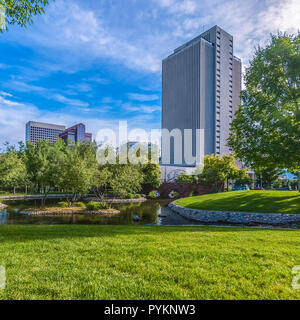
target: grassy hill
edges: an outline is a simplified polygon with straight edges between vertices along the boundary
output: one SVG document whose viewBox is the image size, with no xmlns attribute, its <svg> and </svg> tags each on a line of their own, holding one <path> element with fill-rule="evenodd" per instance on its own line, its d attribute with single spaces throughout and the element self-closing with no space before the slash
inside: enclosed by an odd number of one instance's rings
<svg viewBox="0 0 300 320">
<path fill-rule="evenodd" d="M 300 193 L 295 191 L 294 192 L 286 191 L 238 191 L 234 192 L 229 192 L 206 195 L 180 199 L 176 201 L 176 204 L 186 207 L 194 209 L 206 210 L 227 211 L 253 212 L 260 213 L 295 213 L 300 214 Z"/>
</svg>

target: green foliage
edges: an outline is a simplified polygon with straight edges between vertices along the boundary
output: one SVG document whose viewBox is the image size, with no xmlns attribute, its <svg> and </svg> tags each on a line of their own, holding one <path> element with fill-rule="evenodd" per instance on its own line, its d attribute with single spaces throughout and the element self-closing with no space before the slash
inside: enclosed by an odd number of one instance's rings
<svg viewBox="0 0 300 320">
<path fill-rule="evenodd" d="M 69 206 L 67 202 L 65 202 L 61 201 L 63 202 L 58 202 L 57 205 L 62 208 L 67 208 Z"/>
<path fill-rule="evenodd" d="M 197 191 L 194 190 L 190 192 L 189 197 L 192 197 L 197 195 Z"/>
<path fill-rule="evenodd" d="M 157 198 L 157 192 L 159 191 L 155 190 L 150 192 L 149 193 L 149 197 L 153 199 Z"/>
<path fill-rule="evenodd" d="M 111 178 L 110 185 L 111 190 L 114 195 L 124 198 L 131 193 L 138 193 L 141 189 L 141 185 L 143 181 L 143 177 L 140 172 L 138 166 L 126 165 L 117 165 L 113 167 L 113 177 Z"/>
<path fill-rule="evenodd" d="M 217 155 L 209 155 L 205 156 L 204 161 L 204 166 L 203 171 L 198 177 L 199 184 L 200 183 L 211 185 L 215 185 L 219 192 L 224 190 L 225 183 L 227 182 L 227 190 L 228 188 L 228 184 L 230 180 L 245 180 L 250 178 L 246 173 L 247 169 L 241 170 L 236 166 L 234 156 L 230 154 L 225 155 L 221 156 Z"/>
<path fill-rule="evenodd" d="M 23 155 L 16 151 L 14 147 L 7 146 L 6 144 L 7 148 L 6 153 L 0 154 L 0 186 L 4 189 L 13 189 L 23 187 L 28 183 L 26 165 L 25 167 Z"/>
<path fill-rule="evenodd" d="M 102 167 L 96 172 L 94 180 L 94 191 L 96 195 L 99 199 L 103 199 L 105 196 L 110 185 L 111 180 L 113 176 L 113 173 L 108 165 Z"/>
<path fill-rule="evenodd" d="M 76 205 L 77 207 L 86 208 L 86 206 L 84 202 L 76 202 Z"/>
<path fill-rule="evenodd" d="M 99 202 L 90 201 L 90 202 L 86 204 L 86 208 L 91 211 L 97 211 L 99 210 L 104 206 Z"/>
<path fill-rule="evenodd" d="M 129 193 L 126 197 L 128 199 L 137 199 L 141 198 L 141 195 L 139 194 L 133 194 Z"/>
<path fill-rule="evenodd" d="M 236 113 L 236 118 L 233 122 L 228 145 L 234 149 L 237 157 L 253 168 L 269 168 L 288 169 L 295 172 L 300 171 L 300 145 L 299 141 L 300 131 L 300 76 L 300 33 L 294 36 L 280 34 L 272 37 L 270 43 L 264 48 L 258 47 L 254 57 L 246 71 L 245 82 L 246 89 L 241 93 L 242 105 Z"/>
<path fill-rule="evenodd" d="M 159 165 L 157 164 L 149 164 L 151 163 L 144 165 L 141 166 L 141 174 L 143 174 L 143 184 L 145 184 L 149 185 L 154 188 L 158 188 L 161 184 L 161 169 Z"/>
<path fill-rule="evenodd" d="M 196 181 L 195 182 L 195 177 L 190 175 L 184 174 L 182 174 L 178 177 L 177 177 L 175 181 L 179 183 L 195 183 Z"/>
<path fill-rule="evenodd" d="M 49 0 L 0 0 L 0 7 L 4 8 L 5 12 L 6 23 L 11 25 L 16 24 L 20 25 L 21 27 L 25 27 L 33 23 L 33 17 L 39 14 L 44 13 L 44 7 L 49 4 Z M 3 31 L 0 27 L 0 32 L 4 32 Z M 7 24 L 6 29 L 7 31 Z"/>
<path fill-rule="evenodd" d="M 285 172 L 283 170 L 279 170 L 276 168 L 256 168 L 255 170 L 255 174 L 257 178 L 256 183 L 263 187 L 271 187 L 272 183 L 278 180 L 279 176 Z"/>
<path fill-rule="evenodd" d="M 77 144 L 70 146 L 66 148 L 62 163 L 60 168 L 61 172 L 60 176 L 58 179 L 58 186 L 62 189 L 73 194 L 72 203 L 74 203 L 80 194 L 84 194 L 88 192 L 92 187 L 94 183 L 95 175 L 97 174 L 98 166 L 96 159 L 96 155 L 95 150 L 92 144 L 85 143 L 81 144 Z"/>
</svg>

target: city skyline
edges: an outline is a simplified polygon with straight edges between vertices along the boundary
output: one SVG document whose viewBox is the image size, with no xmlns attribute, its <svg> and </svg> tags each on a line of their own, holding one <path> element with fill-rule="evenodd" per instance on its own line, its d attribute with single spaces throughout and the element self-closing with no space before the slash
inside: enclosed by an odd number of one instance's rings
<svg viewBox="0 0 300 320">
<path fill-rule="evenodd" d="M 75 123 L 83 122 L 87 124 L 95 137 L 99 127 L 117 127 L 118 120 L 127 120 L 130 126 L 140 127 L 145 129 L 160 128 L 161 118 L 161 61 L 174 48 L 195 37 L 216 24 L 230 33 L 235 39 L 235 54 L 240 57 L 246 65 L 254 50 L 254 46 L 263 43 L 269 36 L 270 32 L 284 31 L 295 32 L 298 26 L 296 17 L 300 7 L 298 1 L 245 1 L 237 6 L 235 1 L 214 1 L 208 4 L 203 4 L 193 0 L 185 1 L 158 0 L 122 3 L 111 6 L 91 1 L 73 1 L 67 10 L 65 2 L 59 0 L 49 6 L 45 15 L 36 17 L 33 25 L 24 30 L 15 26 L 0 36 L 0 48 L 2 55 L 0 66 L 0 146 L 6 141 L 13 143 L 24 139 L 24 124 L 33 119 L 44 122 L 55 123 L 65 123 L 67 127 Z M 116 10 L 123 16 L 122 23 L 114 19 Z M 292 17 L 287 13 L 292 12 L 296 13 Z"/>
</svg>

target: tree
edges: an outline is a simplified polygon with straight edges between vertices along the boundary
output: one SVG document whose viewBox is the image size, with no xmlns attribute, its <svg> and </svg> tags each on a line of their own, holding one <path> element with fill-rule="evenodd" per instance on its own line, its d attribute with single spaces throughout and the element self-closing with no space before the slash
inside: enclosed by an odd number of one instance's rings
<svg viewBox="0 0 300 320">
<path fill-rule="evenodd" d="M 61 173 L 58 182 L 59 187 L 72 194 L 71 198 L 68 195 L 67 199 L 69 206 L 75 203 L 80 195 L 88 192 L 92 187 L 95 181 L 95 177 L 97 173 L 98 168 L 98 164 L 96 160 L 96 155 L 95 150 L 92 144 L 88 143 L 76 143 L 75 145 L 67 146 L 63 160 L 61 164 Z"/>
<path fill-rule="evenodd" d="M 37 15 L 45 12 L 43 8 L 49 4 L 49 0 L 0 0 L 0 9 L 4 7 L 4 11 L 6 23 L 11 25 L 16 24 L 20 25 L 21 27 L 25 27 L 33 23 L 33 17 Z M 3 30 L 0 23 L 0 32 L 3 32 L 4 29 L 8 29 L 6 24 Z"/>
<path fill-rule="evenodd" d="M 8 147 L 6 153 L 0 155 L 0 184 L 2 188 L 9 189 L 13 189 L 14 193 L 16 193 L 16 188 L 24 187 L 26 183 L 27 179 L 27 173 L 25 164 L 21 155 L 12 147 Z"/>
<path fill-rule="evenodd" d="M 300 172 L 300 88 L 300 32 L 295 36 L 284 34 L 273 35 L 269 44 L 264 48 L 259 47 L 256 51 L 254 57 L 246 71 L 245 82 L 246 89 L 241 92 L 242 103 L 233 122 L 228 145 L 233 148 L 237 157 L 243 161 L 248 166 L 255 168 L 269 168 L 288 169 L 294 172 Z M 300 186 L 300 173 L 299 176 L 299 188 Z"/>
<path fill-rule="evenodd" d="M 113 174 L 109 169 L 109 167 L 105 166 L 106 167 L 98 168 L 100 169 L 96 172 L 94 186 L 95 184 L 95 193 L 98 198 L 103 200 L 105 196 L 107 193 Z"/>
<path fill-rule="evenodd" d="M 127 165 L 116 165 L 113 169 L 113 176 L 110 183 L 110 187 L 113 194 L 118 196 L 125 197 L 130 194 L 138 193 L 141 189 L 141 185 L 143 182 L 143 176 L 137 166 Z"/>
<path fill-rule="evenodd" d="M 266 168 L 255 168 L 255 173 L 256 177 L 260 180 L 260 186 L 262 187 L 266 186 L 270 188 L 271 188 L 272 183 L 278 180 L 279 176 L 285 172 L 283 170 L 279 170 L 276 168 L 268 168 L 264 167 Z"/>
<path fill-rule="evenodd" d="M 175 182 L 180 183 L 195 183 L 196 181 L 196 180 L 195 176 L 189 175 L 184 173 L 182 174 L 175 179 Z"/>
<path fill-rule="evenodd" d="M 146 185 L 150 185 L 151 187 L 158 188 L 161 184 L 161 170 L 159 165 L 157 164 L 153 164 L 149 163 L 141 166 L 141 175 L 143 175 L 143 184 Z"/>
<path fill-rule="evenodd" d="M 41 140 L 35 145 L 31 144 L 33 143 L 28 142 L 26 147 L 25 152 L 24 158 L 27 169 L 28 175 L 30 180 L 34 186 L 35 192 L 42 192 L 43 194 L 42 204 L 44 206 L 51 187 L 55 187 L 58 186 L 62 175 L 62 167 L 64 156 L 66 146 L 63 140 L 59 139 L 52 145 L 47 139 L 43 141 Z"/>
<path fill-rule="evenodd" d="M 241 170 L 236 166 L 234 156 L 230 154 L 222 156 L 216 155 L 208 155 L 204 157 L 204 165 L 202 173 L 198 177 L 198 182 L 206 184 L 215 185 L 218 191 L 218 192 L 223 191 L 226 183 L 227 183 L 227 191 L 228 189 L 228 185 L 230 180 L 240 179 L 250 177 L 246 174 L 247 169 Z"/>
</svg>

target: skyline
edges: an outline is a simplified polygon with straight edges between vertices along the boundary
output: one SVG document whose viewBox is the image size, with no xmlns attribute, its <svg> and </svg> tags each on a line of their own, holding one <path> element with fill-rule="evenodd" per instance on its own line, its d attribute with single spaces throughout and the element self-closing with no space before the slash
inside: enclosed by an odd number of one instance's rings
<svg viewBox="0 0 300 320">
<path fill-rule="evenodd" d="M 129 0 L 124 3 L 114 4 L 110 1 L 73 1 L 68 7 L 65 1 L 58 0 L 46 8 L 46 15 L 34 18 L 34 24 L 26 29 L 15 26 L 9 28 L 9 32 L 0 35 L 0 48 L 2 55 L 0 66 L 0 146 L 6 141 L 13 143 L 24 139 L 24 125 L 29 120 L 69 125 L 84 122 L 95 137 L 98 129 L 116 127 L 119 120 L 127 120 L 130 126 L 140 127 L 148 130 L 161 128 L 161 60 L 166 57 L 177 47 L 215 25 L 229 31 L 233 36 L 235 54 L 240 57 L 245 66 L 251 57 L 255 46 L 269 38 L 269 32 L 283 31 L 295 32 L 297 27 L 296 17 L 300 9 L 300 3 L 294 0 L 290 1 L 245 1 L 237 5 L 237 1 L 210 1 L 209 5 L 191 0 L 182 1 L 168 0 L 137 1 Z"/>
</svg>

